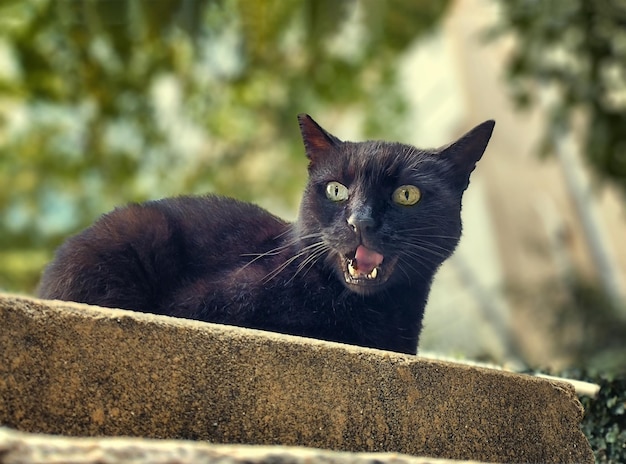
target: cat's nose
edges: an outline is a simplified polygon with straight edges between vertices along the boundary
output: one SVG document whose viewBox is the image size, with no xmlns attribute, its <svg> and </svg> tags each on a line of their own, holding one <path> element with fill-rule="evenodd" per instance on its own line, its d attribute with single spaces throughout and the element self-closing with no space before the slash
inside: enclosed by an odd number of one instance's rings
<svg viewBox="0 0 626 464">
<path fill-rule="evenodd" d="M 354 214 L 353 212 L 347 220 L 347 222 L 353 231 L 358 234 L 365 232 L 373 228 L 376 223 L 370 215 L 360 214 Z"/>
</svg>

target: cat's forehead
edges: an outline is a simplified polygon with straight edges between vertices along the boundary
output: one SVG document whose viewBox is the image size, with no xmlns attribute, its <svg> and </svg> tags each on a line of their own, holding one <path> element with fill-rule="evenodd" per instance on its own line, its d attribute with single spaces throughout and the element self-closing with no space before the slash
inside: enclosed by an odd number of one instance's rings
<svg viewBox="0 0 626 464">
<path fill-rule="evenodd" d="M 346 175 L 353 177 L 369 176 L 382 177 L 392 177 L 411 172 L 419 171 L 421 166 L 426 162 L 431 162 L 437 160 L 433 152 L 428 150 L 422 150 L 410 145 L 392 142 L 378 141 L 367 141 L 369 142 L 353 143 L 346 151 L 348 156 L 345 161 L 344 167 Z"/>
</svg>

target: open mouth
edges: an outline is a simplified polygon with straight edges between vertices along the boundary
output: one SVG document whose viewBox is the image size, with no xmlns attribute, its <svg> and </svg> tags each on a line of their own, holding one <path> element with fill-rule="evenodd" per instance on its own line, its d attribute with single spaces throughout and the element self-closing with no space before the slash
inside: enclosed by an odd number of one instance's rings
<svg viewBox="0 0 626 464">
<path fill-rule="evenodd" d="M 349 259 L 347 263 L 347 269 L 351 279 L 362 279 L 373 280 L 377 278 L 379 268 L 375 267 L 367 273 L 361 271 L 356 261 L 357 260 Z"/>
<path fill-rule="evenodd" d="M 344 277 L 347 284 L 362 286 L 366 287 L 378 285 L 383 283 L 387 280 L 386 267 L 383 263 L 385 259 L 383 255 L 360 244 L 353 255 L 344 257 Z"/>
</svg>

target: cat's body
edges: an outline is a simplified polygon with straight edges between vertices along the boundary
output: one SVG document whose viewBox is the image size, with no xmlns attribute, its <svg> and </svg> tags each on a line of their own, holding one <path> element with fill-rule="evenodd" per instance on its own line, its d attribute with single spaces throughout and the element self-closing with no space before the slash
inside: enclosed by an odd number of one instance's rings
<svg viewBox="0 0 626 464">
<path fill-rule="evenodd" d="M 454 250 L 461 234 L 460 201 L 476 161 L 482 156 L 494 125 L 487 121 L 454 144 L 437 151 L 422 151 L 406 145 L 383 142 L 343 143 L 323 130 L 308 116 L 299 117 L 309 160 L 309 183 L 305 191 L 298 220 L 290 225 L 257 206 L 218 196 L 181 197 L 118 208 L 63 245 L 41 279 L 40 296 L 261 329 L 407 353 L 416 353 L 422 318 L 432 279 L 439 266 Z"/>
</svg>

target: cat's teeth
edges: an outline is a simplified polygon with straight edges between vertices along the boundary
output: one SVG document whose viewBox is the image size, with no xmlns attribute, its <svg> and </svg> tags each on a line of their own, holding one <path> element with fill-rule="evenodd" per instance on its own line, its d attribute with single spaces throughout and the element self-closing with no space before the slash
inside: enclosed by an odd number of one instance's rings
<svg viewBox="0 0 626 464">
<path fill-rule="evenodd" d="M 378 274 L 378 269 L 377 267 L 373 268 L 371 272 L 369 274 L 365 274 L 365 275 L 359 272 L 353 265 L 353 261 L 348 261 L 348 270 L 350 275 L 355 279 L 364 277 L 371 280 L 376 279 Z"/>
</svg>

